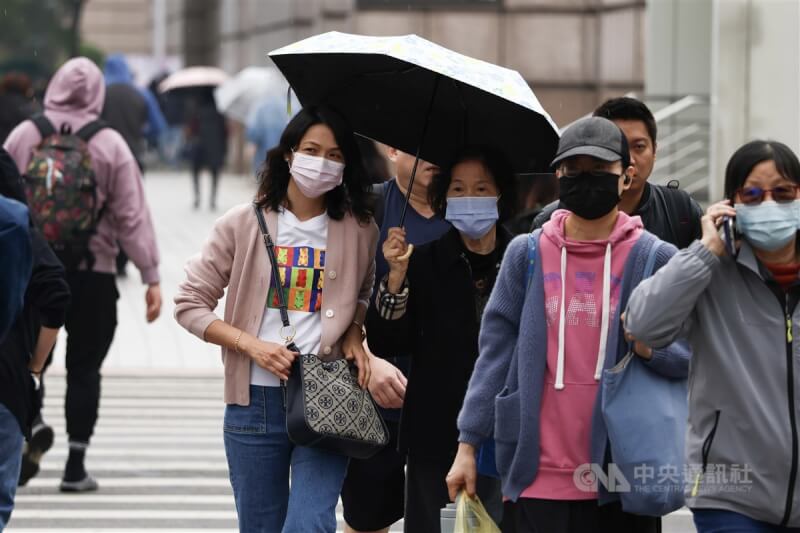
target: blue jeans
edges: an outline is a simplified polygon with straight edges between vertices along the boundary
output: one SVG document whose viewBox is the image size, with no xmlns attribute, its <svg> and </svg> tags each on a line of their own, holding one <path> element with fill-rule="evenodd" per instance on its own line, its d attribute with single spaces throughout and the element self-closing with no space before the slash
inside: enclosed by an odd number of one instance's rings
<svg viewBox="0 0 800 533">
<path fill-rule="evenodd" d="M 281 387 L 266 387 L 250 385 L 250 406 L 226 405 L 224 420 L 224 443 L 239 521 L 239 532 L 256 533 L 335 533 L 337 526 L 335 510 L 348 465 L 349 458 L 319 449 L 294 445 L 288 439 Z"/>
<path fill-rule="evenodd" d="M 0 403 L 0 532 L 4 529 L 8 522 L 14 506 L 14 499 L 19 478 L 24 437 L 16 418 L 4 405 Z"/>
<path fill-rule="evenodd" d="M 692 509 L 695 524 L 698 533 L 800 533 L 800 528 L 790 528 L 759 521 L 738 513 L 732 511 L 711 509 Z"/>
</svg>

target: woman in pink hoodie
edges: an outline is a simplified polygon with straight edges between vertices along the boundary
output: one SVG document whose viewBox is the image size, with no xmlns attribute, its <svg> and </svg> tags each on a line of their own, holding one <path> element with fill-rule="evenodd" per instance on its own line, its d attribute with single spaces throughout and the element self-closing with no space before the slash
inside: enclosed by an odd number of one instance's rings
<svg viewBox="0 0 800 533">
<path fill-rule="evenodd" d="M 97 490 L 97 483 L 84 469 L 84 456 L 97 419 L 100 389 L 100 368 L 112 342 L 116 326 L 116 301 L 118 297 L 114 274 L 119 242 L 141 273 L 146 289 L 147 321 L 153 322 L 160 314 L 161 300 L 158 269 L 159 257 L 153 225 L 145 197 L 138 165 L 122 136 L 113 129 L 104 127 L 89 139 L 88 150 L 96 184 L 96 215 L 99 219 L 89 245 L 92 261 L 86 261 L 66 273 L 73 299 L 66 321 L 68 340 L 66 356 L 67 386 L 65 405 L 70 451 L 60 488 L 63 492 Z M 69 60 L 56 72 L 47 89 L 44 102 L 44 116 L 56 131 L 77 131 L 98 119 L 105 99 L 105 85 L 102 73 L 91 60 L 80 57 Z M 30 120 L 22 123 L 10 133 L 4 145 L 22 174 L 26 173 L 33 152 L 43 140 L 39 128 Z M 52 429 L 41 423 L 35 426 L 29 449 L 38 447 L 38 452 L 46 451 L 52 443 Z"/>
</svg>

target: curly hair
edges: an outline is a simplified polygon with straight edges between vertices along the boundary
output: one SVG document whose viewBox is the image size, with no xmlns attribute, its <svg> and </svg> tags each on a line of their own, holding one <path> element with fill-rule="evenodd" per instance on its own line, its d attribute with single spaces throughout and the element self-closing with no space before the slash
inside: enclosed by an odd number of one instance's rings
<svg viewBox="0 0 800 533">
<path fill-rule="evenodd" d="M 447 195 L 452 179 L 452 171 L 458 164 L 468 161 L 476 161 L 481 163 L 492 178 L 498 191 L 498 200 L 499 224 L 513 217 L 517 210 L 516 189 L 516 181 L 512 166 L 503 152 L 496 147 L 484 145 L 485 146 L 466 146 L 459 150 L 449 164 L 443 169 L 441 173 L 435 176 L 429 188 L 429 202 L 433 210 L 444 219 L 446 213 L 447 203 Z"/>
<path fill-rule="evenodd" d="M 290 152 L 296 149 L 309 128 L 318 124 L 324 124 L 331 129 L 344 158 L 345 165 L 343 183 L 325 194 L 326 210 L 331 219 L 340 220 L 349 212 L 362 224 L 368 224 L 373 214 L 369 191 L 370 185 L 363 167 L 361 155 L 352 130 L 345 119 L 338 113 L 330 108 L 321 106 L 304 108 L 289 122 L 282 134 L 278 145 L 268 151 L 265 162 L 258 174 L 259 187 L 256 197 L 256 205 L 276 211 L 286 204 L 290 175 L 289 167 L 285 159 Z"/>
</svg>

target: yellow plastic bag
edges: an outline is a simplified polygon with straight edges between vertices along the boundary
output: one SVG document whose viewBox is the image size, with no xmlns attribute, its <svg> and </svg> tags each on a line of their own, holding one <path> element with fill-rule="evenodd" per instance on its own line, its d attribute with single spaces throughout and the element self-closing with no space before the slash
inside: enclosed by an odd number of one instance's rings
<svg viewBox="0 0 800 533">
<path fill-rule="evenodd" d="M 463 490 L 457 495 L 455 526 L 454 533 L 501 533 L 500 529 L 492 520 L 477 495 L 473 497 L 469 497 Z"/>
</svg>

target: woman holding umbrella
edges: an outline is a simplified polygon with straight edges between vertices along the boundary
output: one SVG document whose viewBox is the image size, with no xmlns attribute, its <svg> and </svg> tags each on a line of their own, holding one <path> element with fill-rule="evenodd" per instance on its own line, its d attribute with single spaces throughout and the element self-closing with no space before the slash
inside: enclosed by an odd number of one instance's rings
<svg viewBox="0 0 800 533">
<path fill-rule="evenodd" d="M 399 450 L 407 455 L 405 531 L 439 531 L 439 510 L 449 502 L 445 477 L 456 453 L 458 436 L 456 421 L 478 353 L 478 334 L 482 313 L 493 287 L 504 251 L 513 236 L 499 224 L 513 216 L 515 182 L 511 165 L 499 150 L 486 146 L 461 149 L 447 169 L 434 179 L 430 193 L 432 205 L 454 228 L 437 240 L 420 247 L 410 259 L 404 229 L 392 228 L 382 250 L 390 268 L 389 274 L 381 281 L 376 299 L 371 305 L 367 320 L 370 348 L 376 353 L 391 353 L 399 349 L 411 354 L 413 370 L 409 378 L 400 425 Z M 499 486 L 489 484 L 482 496 L 499 496 Z"/>
<path fill-rule="evenodd" d="M 282 321 L 270 265 L 252 203 L 233 208 L 219 220 L 201 254 L 187 263 L 187 276 L 176 297 L 176 317 L 179 323 L 198 337 L 222 347 L 225 375 L 224 441 L 241 532 L 336 532 L 335 509 L 347 468 L 348 458 L 318 448 L 294 445 L 288 438 L 281 380 L 287 379 L 297 354 L 287 349 L 281 335 Z M 377 233 L 368 204 L 367 187 L 353 133 L 342 117 L 330 109 L 308 107 L 295 116 L 283 132 L 279 145 L 269 151 L 256 198 L 256 206 L 263 211 L 275 248 L 282 289 L 287 296 L 289 318 L 296 331 L 294 342 L 300 351 L 329 359 L 345 357 L 357 364 L 359 385 L 366 388 L 369 378 L 369 363 L 362 344 L 363 323 L 373 286 Z M 212 311 L 227 290 L 225 320 L 220 320 Z"/>
</svg>

